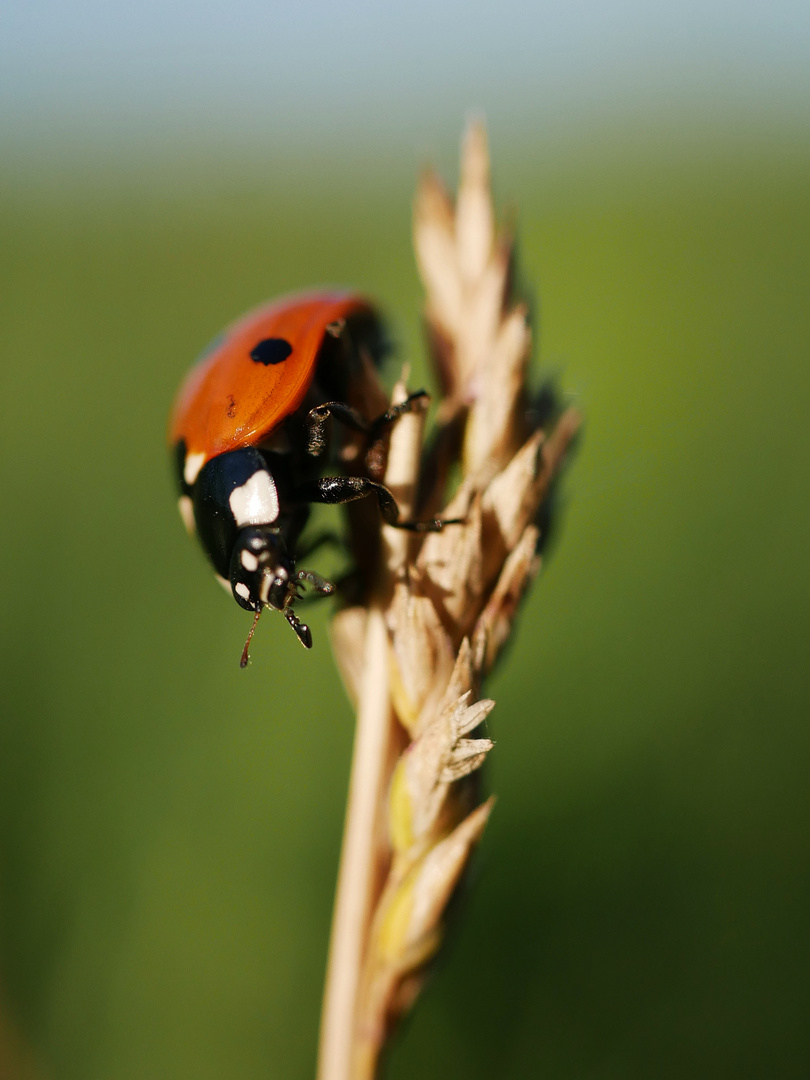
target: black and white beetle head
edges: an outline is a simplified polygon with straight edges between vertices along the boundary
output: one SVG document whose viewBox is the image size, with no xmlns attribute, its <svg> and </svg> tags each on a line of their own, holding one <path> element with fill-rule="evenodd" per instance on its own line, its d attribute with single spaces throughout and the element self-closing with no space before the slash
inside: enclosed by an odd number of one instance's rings
<svg viewBox="0 0 810 1080">
<path fill-rule="evenodd" d="M 194 477 L 186 475 L 188 460 L 184 445 L 178 448 L 182 496 L 192 500 L 193 518 L 200 539 L 223 583 L 230 586 L 235 599 L 242 608 L 255 613 L 254 628 L 260 612 L 268 607 L 281 611 L 303 645 L 309 649 L 312 644 L 310 629 L 295 614 L 294 605 L 305 582 L 326 596 L 334 587 L 314 573 L 296 570 L 294 549 L 300 527 L 291 514 L 283 512 L 277 482 L 262 453 L 256 447 L 245 447 L 221 454 L 207 461 Z M 247 662 L 247 645 L 243 655 L 243 667 Z"/>
<path fill-rule="evenodd" d="M 260 526 L 243 528 L 239 533 L 233 548 L 229 578 L 234 597 L 239 605 L 250 611 L 259 611 L 264 605 L 283 611 L 296 599 L 297 578 L 293 559 L 288 554 L 285 543 L 278 530 Z"/>
<path fill-rule="evenodd" d="M 234 547 L 231 561 L 230 582 L 234 597 L 241 607 L 255 612 L 255 619 L 243 652 L 241 666 L 246 666 L 248 658 L 248 646 L 260 613 L 267 606 L 282 612 L 303 645 L 308 649 L 313 645 L 309 626 L 300 622 L 293 609 L 293 603 L 298 597 L 297 586 L 306 574 L 297 572 L 279 530 L 266 527 L 247 527 L 239 532 Z"/>
</svg>

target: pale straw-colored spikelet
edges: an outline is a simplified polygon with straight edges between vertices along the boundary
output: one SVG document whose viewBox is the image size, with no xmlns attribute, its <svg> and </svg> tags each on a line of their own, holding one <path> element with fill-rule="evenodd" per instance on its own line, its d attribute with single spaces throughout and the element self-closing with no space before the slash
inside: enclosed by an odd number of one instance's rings
<svg viewBox="0 0 810 1080">
<path fill-rule="evenodd" d="M 509 636 L 520 599 L 538 568 L 538 510 L 559 470 L 579 422 L 572 409 L 559 416 L 550 432 L 534 427 L 525 379 L 531 341 L 525 306 L 510 300 L 512 244 L 496 231 L 489 181 L 489 159 L 484 126 L 473 122 L 464 140 L 459 191 L 455 205 L 433 173 L 422 178 L 415 204 L 415 247 L 426 294 L 427 325 L 442 393 L 430 449 L 424 450 L 424 414 L 406 414 L 392 430 L 386 478 L 405 514 L 462 520 L 442 531 L 415 536 L 384 527 L 385 568 L 368 608 L 347 608 L 335 618 L 333 641 L 345 682 L 358 707 L 358 727 L 322 1030 L 319 1080 L 372 1080 L 390 1026 L 416 996 L 427 964 L 441 942 L 443 912 L 492 810 L 492 799 L 481 803 L 475 774 L 494 745 L 482 727 L 495 702 L 481 696 L 482 682 Z M 447 503 L 444 486 L 455 469 L 457 487 Z M 407 393 L 402 382 L 393 393 L 395 402 Z"/>
</svg>

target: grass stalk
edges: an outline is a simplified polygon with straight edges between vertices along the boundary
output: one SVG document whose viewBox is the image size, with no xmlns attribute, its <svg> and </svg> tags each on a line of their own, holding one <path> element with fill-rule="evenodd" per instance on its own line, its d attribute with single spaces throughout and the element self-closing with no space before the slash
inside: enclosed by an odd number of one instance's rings
<svg viewBox="0 0 810 1080">
<path fill-rule="evenodd" d="M 512 299 L 512 240 L 497 232 L 489 184 L 489 154 L 483 125 L 472 123 L 465 138 L 458 195 L 455 203 L 432 173 L 422 179 L 416 198 L 414 235 L 417 259 L 426 291 L 426 317 L 441 398 L 431 448 L 423 446 L 424 415 L 406 414 L 392 430 L 385 479 L 405 514 L 460 520 L 440 532 L 413 536 L 384 526 L 382 568 L 367 605 L 344 608 L 333 620 L 334 652 L 358 716 L 322 1020 L 318 1080 L 375 1080 L 381 1055 L 396 1020 L 414 1002 L 442 938 L 444 911 L 492 810 L 492 799 L 481 802 L 475 775 L 493 746 L 483 726 L 495 703 L 481 696 L 482 684 L 511 632 L 519 602 L 540 566 L 541 510 L 580 422 L 576 412 L 549 407 L 549 393 L 534 399 L 525 385 L 531 338 L 526 306 Z M 393 404 L 405 398 L 404 378 L 394 391 Z M 461 475 L 454 493 L 448 497 L 448 477 Z"/>
</svg>

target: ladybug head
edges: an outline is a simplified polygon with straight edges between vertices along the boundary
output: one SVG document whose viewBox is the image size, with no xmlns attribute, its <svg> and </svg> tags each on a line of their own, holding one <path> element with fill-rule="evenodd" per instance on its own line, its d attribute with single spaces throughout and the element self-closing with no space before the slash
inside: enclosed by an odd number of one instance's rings
<svg viewBox="0 0 810 1080">
<path fill-rule="evenodd" d="M 295 600 L 297 580 L 294 561 L 288 553 L 286 545 L 278 530 L 266 527 L 246 527 L 239 532 L 233 550 L 230 569 L 230 582 L 235 600 L 242 608 L 256 612 L 267 606 L 283 611 Z"/>
<path fill-rule="evenodd" d="M 230 581 L 234 597 L 243 608 L 255 612 L 255 618 L 242 654 L 241 666 L 246 667 L 248 660 L 248 647 L 260 613 L 267 606 L 282 612 L 303 645 L 311 649 L 312 641 L 309 627 L 298 619 L 292 606 L 298 595 L 297 588 L 300 576 L 296 571 L 294 562 L 278 529 L 261 527 L 245 527 L 238 535 L 231 558 Z"/>
</svg>

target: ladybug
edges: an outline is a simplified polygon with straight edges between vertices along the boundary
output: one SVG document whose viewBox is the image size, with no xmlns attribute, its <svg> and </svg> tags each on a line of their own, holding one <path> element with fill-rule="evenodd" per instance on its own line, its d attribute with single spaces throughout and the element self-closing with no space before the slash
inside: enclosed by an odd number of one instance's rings
<svg viewBox="0 0 810 1080">
<path fill-rule="evenodd" d="M 311 632 L 293 610 L 304 584 L 323 596 L 334 592 L 334 586 L 312 571 L 299 569 L 296 562 L 307 550 L 301 539 L 313 504 L 343 504 L 374 496 L 383 520 L 394 527 L 420 532 L 441 530 L 447 521 L 402 521 L 392 493 L 374 476 L 382 473 L 381 447 L 386 430 L 399 415 L 422 405 L 428 397 L 422 390 L 390 409 L 376 373 L 386 347 L 384 328 L 373 306 L 352 292 L 326 291 L 286 297 L 266 304 L 240 318 L 209 346 L 184 380 L 174 405 L 168 430 L 180 489 L 179 510 L 189 532 L 196 533 L 219 579 L 241 607 L 255 614 L 240 665 L 246 666 L 248 646 L 262 609 L 280 610 L 304 647 L 312 648 Z M 324 465 L 337 464 L 337 475 L 324 475 Z M 329 431 L 335 421 L 341 426 L 339 440 Z"/>
</svg>

